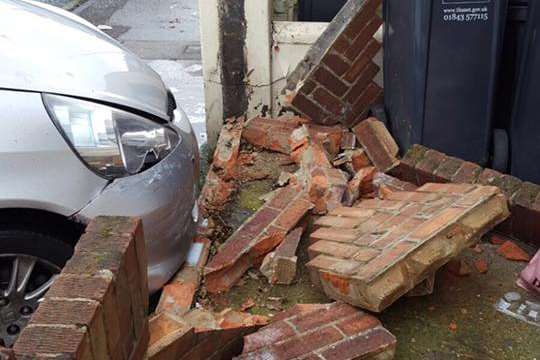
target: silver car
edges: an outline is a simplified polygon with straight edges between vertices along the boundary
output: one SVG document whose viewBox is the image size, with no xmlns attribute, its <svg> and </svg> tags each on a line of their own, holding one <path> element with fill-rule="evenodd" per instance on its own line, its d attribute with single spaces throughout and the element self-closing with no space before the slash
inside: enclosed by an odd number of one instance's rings
<svg viewBox="0 0 540 360">
<path fill-rule="evenodd" d="M 198 215 L 195 196 L 199 156 L 195 137 L 187 118 L 158 75 L 132 53 L 89 23 L 67 12 L 28 1 L 0 0 L 0 261 L 0 337 L 7 346 L 34 310 L 38 301 L 72 253 L 73 246 L 89 221 L 99 215 L 137 216 L 142 217 L 149 261 L 149 288 L 153 292 L 165 284 L 180 267 L 192 242 Z"/>
</svg>

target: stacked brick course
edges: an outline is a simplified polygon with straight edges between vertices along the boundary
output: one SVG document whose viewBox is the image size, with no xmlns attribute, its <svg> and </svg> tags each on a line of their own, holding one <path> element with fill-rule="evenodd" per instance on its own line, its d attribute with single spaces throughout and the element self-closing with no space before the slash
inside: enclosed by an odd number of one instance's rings
<svg viewBox="0 0 540 360">
<path fill-rule="evenodd" d="M 273 323 L 250 335 L 246 336 L 243 353 L 237 359 L 247 360 L 252 359 L 273 359 L 277 360 L 300 359 L 318 359 L 339 360 L 362 359 L 392 359 L 395 351 L 396 339 L 380 323 L 377 319 L 349 305 L 341 303 L 334 303 L 325 305 L 298 305 L 276 316 Z"/>
<path fill-rule="evenodd" d="M 229 309 L 219 313 L 215 313 L 200 309 L 196 309 L 180 315 L 169 313 L 161 313 L 153 317 L 150 321 L 150 330 L 151 334 L 147 356 L 149 360 L 163 360 L 176 359 L 180 360 L 209 359 L 229 359 L 241 352 L 244 336 L 257 330 L 268 323 L 266 318 L 233 311 Z"/>
<path fill-rule="evenodd" d="M 76 247 L 74 255 L 57 278 L 28 325 L 22 332 L 14 348 L 15 356 L 20 359 L 48 358 L 93 359 L 142 359 L 148 342 L 148 322 L 146 316 L 148 309 L 147 263 L 142 226 L 138 219 L 101 217 L 94 220 L 87 228 Z"/>
<path fill-rule="evenodd" d="M 383 23 L 378 11 L 382 0 L 349 0 L 330 25 L 308 52 L 306 56 L 288 78 L 287 89 L 292 93 L 287 96 L 292 108 L 314 122 L 324 124 L 335 124 L 339 122 L 351 126 L 365 117 L 371 105 L 378 101 L 382 94 L 382 89 L 374 80 L 380 69 L 372 60 L 381 50 L 381 43 L 373 37 Z"/>
<path fill-rule="evenodd" d="M 536 245 L 540 245 L 540 189 L 540 185 L 522 181 L 510 175 L 500 173 L 491 169 L 484 169 L 476 164 L 452 157 L 420 145 L 414 145 L 407 153 L 396 168 L 390 172 L 403 180 L 420 185 L 429 181 L 444 183 L 450 182 L 488 185 L 497 186 L 505 195 L 508 200 L 512 216 L 496 229 L 508 235 L 513 236 Z"/>
<path fill-rule="evenodd" d="M 284 239 L 288 232 L 292 230 L 312 207 L 304 190 L 303 184 L 292 184 L 277 191 L 272 200 L 263 206 L 230 237 L 206 266 L 205 273 L 205 284 L 208 291 L 212 293 L 225 291 L 232 287 L 250 267 L 261 263 L 265 255 L 278 246 Z"/>
<path fill-rule="evenodd" d="M 376 199 L 361 201 L 356 207 L 335 209 L 327 216 L 319 219 L 316 223 L 320 228 L 311 234 L 311 245 L 309 249 L 311 260 L 307 265 L 312 272 L 312 277 L 330 297 L 377 312 L 381 311 L 433 274 L 439 268 L 465 248 L 473 244 L 487 231 L 505 219 L 508 215 L 505 198 L 496 187 L 448 184 L 427 184 L 414 192 L 399 192 L 389 193 L 384 200 Z"/>
</svg>

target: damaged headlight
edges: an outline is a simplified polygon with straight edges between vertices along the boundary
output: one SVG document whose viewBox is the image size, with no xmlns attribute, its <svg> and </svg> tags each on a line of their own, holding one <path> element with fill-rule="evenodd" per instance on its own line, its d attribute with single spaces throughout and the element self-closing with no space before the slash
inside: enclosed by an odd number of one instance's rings
<svg viewBox="0 0 540 360">
<path fill-rule="evenodd" d="M 43 94 L 44 102 L 53 120 L 70 144 L 89 167 L 104 177 L 111 178 L 124 177 L 138 173 L 157 163 L 169 154 L 180 141 L 178 134 L 171 129 L 137 115 L 128 112 L 92 102 L 57 95 Z"/>
</svg>

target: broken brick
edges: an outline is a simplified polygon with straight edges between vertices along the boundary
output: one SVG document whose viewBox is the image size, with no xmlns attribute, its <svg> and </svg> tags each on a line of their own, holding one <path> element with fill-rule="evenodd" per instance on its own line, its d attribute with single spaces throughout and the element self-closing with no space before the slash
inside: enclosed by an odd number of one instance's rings
<svg viewBox="0 0 540 360">
<path fill-rule="evenodd" d="M 243 353 L 237 359 L 255 359 L 270 358 L 278 360 L 320 358 L 319 354 L 325 354 L 325 359 L 333 359 L 338 360 L 368 358 L 375 356 L 379 358 L 392 358 L 395 352 L 396 338 L 386 330 L 376 318 L 353 307 L 342 303 L 334 303 L 325 305 L 312 305 L 306 308 L 302 305 L 298 305 L 276 316 L 275 320 L 269 325 L 252 334 L 245 337 L 245 343 Z"/>
<path fill-rule="evenodd" d="M 372 184 L 374 175 L 376 171 L 375 167 L 367 167 L 358 171 L 354 177 L 348 183 L 344 199 L 344 204 L 348 206 L 352 206 L 360 197 L 371 192 L 373 188 Z"/>
<path fill-rule="evenodd" d="M 193 243 L 188 255 L 188 259 L 184 265 L 171 281 L 164 287 L 157 307 L 155 311 L 157 313 L 163 312 L 182 313 L 188 311 L 193 303 L 195 295 L 198 289 L 200 281 L 202 269 L 206 263 L 208 257 L 210 245 L 210 240 L 199 237 Z"/>
<path fill-rule="evenodd" d="M 236 190 L 236 184 L 232 181 L 226 181 L 219 177 L 219 175 L 212 170 L 210 170 L 207 175 L 206 180 L 200 195 L 198 202 L 201 212 L 204 217 L 208 217 L 210 213 L 223 210 L 226 204 L 230 201 L 231 197 Z"/>
<path fill-rule="evenodd" d="M 476 269 L 479 273 L 483 274 L 488 272 L 488 263 L 483 259 L 477 259 L 474 263 L 474 265 Z"/>
<path fill-rule="evenodd" d="M 278 246 L 284 239 L 287 233 L 294 228 L 312 207 L 301 184 L 292 184 L 277 191 L 272 200 L 262 207 L 233 234 L 218 251 L 205 268 L 205 284 L 208 291 L 212 293 L 225 291 L 235 284 L 248 269 L 255 264 L 260 262 L 264 256 Z"/>
<path fill-rule="evenodd" d="M 384 173 L 379 172 L 374 175 L 372 183 L 373 187 L 373 191 L 377 194 L 379 198 L 384 199 L 390 194 L 394 192 L 401 191 L 415 191 L 418 187 L 411 183 L 403 181 L 391 176 Z"/>
<path fill-rule="evenodd" d="M 343 133 L 343 128 L 336 126 L 326 126 L 310 124 L 308 120 L 297 117 L 284 117 L 266 119 L 268 118 L 257 117 L 249 120 L 246 125 L 243 134 L 243 139 L 253 145 L 261 147 L 265 149 L 289 155 L 292 150 L 289 140 L 293 132 L 300 127 L 305 126 L 310 137 L 326 149 L 331 154 L 336 155 L 339 151 L 341 145 Z"/>
<path fill-rule="evenodd" d="M 302 227 L 298 227 L 288 234 L 282 243 L 277 247 L 275 251 L 270 253 L 266 256 L 260 269 L 271 284 L 281 284 L 288 285 L 292 283 L 296 275 L 296 270 L 297 262 L 296 251 L 304 230 Z"/>
<path fill-rule="evenodd" d="M 453 258 L 462 250 L 476 243 L 481 236 L 506 218 L 509 214 L 505 198 L 497 188 L 474 185 L 428 184 L 414 192 L 402 194 L 395 192 L 395 200 L 364 200 L 352 208 L 340 208 L 341 215 L 351 213 L 348 217 L 354 218 L 358 208 L 375 212 L 357 227 L 350 230 L 332 226 L 319 228 L 311 236 L 310 250 L 317 255 L 307 265 L 312 275 L 317 278 L 328 296 L 378 313 L 426 279 L 426 274 L 431 274 Z M 322 240 L 335 243 L 334 248 L 328 246 L 327 254 L 316 254 L 321 249 L 317 242 Z M 343 259 L 342 244 L 351 245 L 350 255 Z M 368 248 L 376 255 L 363 256 Z"/>
<path fill-rule="evenodd" d="M 383 172 L 387 172 L 397 165 L 399 162 L 397 158 L 399 149 L 396 143 L 382 122 L 374 118 L 370 118 L 363 121 L 353 129 L 356 136 L 366 151 L 368 156 L 373 164 L 378 169 Z"/>
<path fill-rule="evenodd" d="M 314 207 L 313 212 L 316 214 L 324 214 L 334 209 L 342 206 L 343 200 L 347 186 L 347 179 L 344 173 L 340 169 L 321 167 L 317 167 L 310 172 L 309 182 L 308 187 L 309 198 Z"/>
<path fill-rule="evenodd" d="M 527 252 L 526 252 L 516 244 L 511 241 L 507 241 L 497 248 L 497 253 L 509 260 L 526 262 L 530 261 L 530 257 Z"/>
<path fill-rule="evenodd" d="M 147 354 L 149 360 L 181 359 L 190 360 L 188 359 L 228 358 L 241 351 L 242 337 L 254 331 L 267 324 L 267 318 L 259 316 L 255 316 L 226 309 L 220 313 L 215 313 L 201 309 L 195 309 L 181 316 L 172 313 L 164 312 L 156 315 L 150 319 L 149 324 L 151 336 Z"/>
<path fill-rule="evenodd" d="M 244 122 L 244 118 L 240 118 L 236 119 L 230 119 L 226 120 L 222 128 L 216 147 L 214 154 L 212 166 L 213 170 L 216 171 L 221 179 L 228 181 L 235 177 L 239 153 L 242 130 Z"/>
</svg>

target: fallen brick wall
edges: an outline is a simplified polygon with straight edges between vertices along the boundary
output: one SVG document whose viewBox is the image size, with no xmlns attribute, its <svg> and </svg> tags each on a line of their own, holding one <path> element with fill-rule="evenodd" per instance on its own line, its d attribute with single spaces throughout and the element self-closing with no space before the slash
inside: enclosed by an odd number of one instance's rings
<svg viewBox="0 0 540 360">
<path fill-rule="evenodd" d="M 382 0 L 349 0 L 296 68 L 288 77 L 287 92 L 287 100 L 292 108 L 307 118 L 317 123 L 326 124 L 335 124 L 340 122 L 350 127 L 366 116 L 371 105 L 380 100 L 383 89 L 373 80 L 380 70 L 372 59 L 381 51 L 381 43 L 373 37 L 383 23 L 378 11 Z"/>
<path fill-rule="evenodd" d="M 376 199 L 364 200 L 353 207 L 336 209 L 314 223 L 320 228 L 311 234 L 309 252 L 311 260 L 307 265 L 316 284 L 320 285 L 328 296 L 376 312 L 380 312 L 432 275 L 435 271 L 465 249 L 478 241 L 479 237 L 509 216 L 504 197 L 496 187 L 485 186 L 446 184 L 427 184 L 413 192 L 396 192 L 388 194 L 384 200 Z"/>
<path fill-rule="evenodd" d="M 150 330 L 151 334 L 147 356 L 149 360 L 167 360 L 174 359 L 183 360 L 230 359 L 242 351 L 243 341 L 243 336 L 258 330 L 262 326 L 266 325 L 268 321 L 265 317 L 251 315 L 226 309 L 220 313 L 215 313 L 201 309 L 195 309 L 180 315 L 165 312 L 155 315 L 150 321 Z"/>
<path fill-rule="evenodd" d="M 385 329 L 377 319 L 349 305 L 341 303 L 329 304 L 297 305 L 275 317 L 272 323 L 253 334 L 246 336 L 243 353 L 236 359 L 273 359 L 277 360 L 298 359 L 317 359 L 338 360 L 361 359 L 393 359 L 396 343 L 395 337 Z"/>
<path fill-rule="evenodd" d="M 502 232 L 540 247 L 540 185 L 527 182 L 523 182 L 519 179 L 510 175 L 500 173 L 491 169 L 485 169 L 476 164 L 452 157 L 420 145 L 414 145 L 407 153 L 395 169 L 390 172 L 403 180 L 419 185 L 429 182 L 448 183 L 446 182 L 477 184 L 497 186 L 507 197 L 511 212 L 511 217 L 496 229 Z"/>
<path fill-rule="evenodd" d="M 208 291 L 214 293 L 226 291 L 232 287 L 250 267 L 261 263 L 265 255 L 271 251 L 283 241 L 287 233 L 292 230 L 312 207 L 303 188 L 303 184 L 292 184 L 279 190 L 269 202 L 262 207 L 235 232 L 223 245 L 207 265 L 205 271 L 205 284 Z"/>
<path fill-rule="evenodd" d="M 147 314 L 148 308 L 147 263 L 141 220 L 126 218 L 100 217 L 92 221 L 76 246 L 74 254 L 55 281 L 28 325 L 22 332 L 14 347 L 14 353 L 18 359 L 55 358 L 95 360 L 109 359 L 143 359 L 149 338 Z"/>
</svg>

